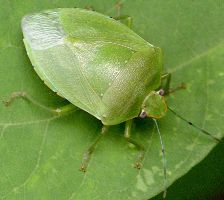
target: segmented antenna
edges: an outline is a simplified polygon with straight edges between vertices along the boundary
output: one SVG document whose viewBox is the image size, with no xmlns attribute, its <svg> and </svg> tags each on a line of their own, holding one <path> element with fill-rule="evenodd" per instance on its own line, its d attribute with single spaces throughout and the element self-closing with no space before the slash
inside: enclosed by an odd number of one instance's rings
<svg viewBox="0 0 224 200">
<path fill-rule="evenodd" d="M 156 119 L 153 118 L 153 120 L 155 123 L 157 131 L 159 135 L 160 141 L 162 152 L 163 161 L 163 165 L 164 181 L 164 187 L 163 198 L 167 197 L 166 196 L 167 190 L 167 172 L 166 167 L 167 169 L 166 162 L 165 153 L 165 149 L 161 134 L 157 123 Z"/>
<path fill-rule="evenodd" d="M 163 165 L 164 181 L 164 189 L 163 198 L 165 198 L 167 193 L 167 169 L 165 153 L 165 149 L 161 134 L 156 119 L 152 118 L 156 126 L 157 131 L 159 135 L 162 152 L 163 160 Z M 205 130 L 197 126 L 180 115 L 178 114 L 172 109 L 168 106 L 167 106 L 170 111 L 176 116 L 183 120 L 184 121 L 189 125 L 193 127 L 201 132 L 206 135 L 213 139 L 214 141 L 218 142 L 222 141 L 221 140 L 214 136 L 212 134 Z"/>
<path fill-rule="evenodd" d="M 217 142 L 220 142 L 221 140 L 214 136 L 212 134 L 205 130 L 197 126 L 191 122 L 184 118 L 180 115 L 178 114 L 172 109 L 168 106 L 168 109 L 175 115 L 184 121 L 188 124 L 190 125 L 201 132 L 210 137 Z"/>
</svg>

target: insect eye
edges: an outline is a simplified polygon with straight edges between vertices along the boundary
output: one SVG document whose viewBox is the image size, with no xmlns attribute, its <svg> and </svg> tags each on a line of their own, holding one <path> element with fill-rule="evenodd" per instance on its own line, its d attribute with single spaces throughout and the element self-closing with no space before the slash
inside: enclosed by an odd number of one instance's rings
<svg viewBox="0 0 224 200">
<path fill-rule="evenodd" d="M 142 110 L 139 116 L 141 119 L 142 117 L 142 119 L 147 117 L 147 113 L 143 110 Z"/>
<path fill-rule="evenodd" d="M 164 89 L 160 89 L 158 92 L 159 95 L 164 96 L 165 94 L 165 93 Z"/>
</svg>

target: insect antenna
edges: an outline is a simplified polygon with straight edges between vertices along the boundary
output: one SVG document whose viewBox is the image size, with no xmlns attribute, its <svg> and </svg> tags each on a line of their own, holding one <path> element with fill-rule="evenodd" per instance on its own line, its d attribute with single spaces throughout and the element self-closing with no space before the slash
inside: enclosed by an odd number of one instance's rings
<svg viewBox="0 0 224 200">
<path fill-rule="evenodd" d="M 168 106 L 168 108 L 173 114 L 181 119 L 191 126 L 198 130 L 202 133 L 208 136 L 217 142 L 220 142 L 221 140 L 214 136 L 210 133 L 202 128 L 199 127 L 186 119 L 177 113 L 172 109 Z"/>
<path fill-rule="evenodd" d="M 167 197 L 166 196 L 167 190 L 167 171 L 166 160 L 165 153 L 165 149 L 161 134 L 157 123 L 156 119 L 153 118 L 154 124 L 155 122 L 156 127 L 159 137 L 161 146 L 163 161 L 163 165 L 164 181 L 164 185 L 163 198 Z"/>
</svg>

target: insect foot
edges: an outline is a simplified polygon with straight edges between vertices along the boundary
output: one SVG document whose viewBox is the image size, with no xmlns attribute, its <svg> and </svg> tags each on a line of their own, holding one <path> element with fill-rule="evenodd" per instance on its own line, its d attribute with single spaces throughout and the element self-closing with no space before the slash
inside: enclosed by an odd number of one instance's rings
<svg viewBox="0 0 224 200">
<path fill-rule="evenodd" d="M 186 89 L 187 87 L 185 83 L 181 83 L 180 85 L 175 88 L 171 88 L 168 90 L 168 94 L 173 93 L 179 90 Z"/>
<path fill-rule="evenodd" d="M 87 167 L 90 159 L 91 154 L 93 151 L 93 149 L 91 148 L 87 150 L 84 154 L 82 163 L 80 167 L 80 171 L 85 172 L 86 172 Z"/>
<path fill-rule="evenodd" d="M 137 157 L 137 159 L 135 163 L 135 166 L 133 166 L 137 169 L 141 169 L 142 165 L 142 161 L 143 161 L 145 153 L 145 149 L 141 149 Z"/>
<path fill-rule="evenodd" d="M 85 173 L 86 171 L 86 166 L 85 166 L 82 164 L 80 168 L 80 172 L 81 171 Z"/>
<path fill-rule="evenodd" d="M 139 169 L 141 169 L 142 165 L 142 163 L 140 162 L 136 162 L 134 168 Z"/>
<path fill-rule="evenodd" d="M 22 91 L 18 92 L 13 92 L 7 100 L 3 101 L 4 105 L 7 107 L 11 105 L 13 101 L 17 98 L 25 98 L 26 97 L 26 93 L 24 92 L 20 92 Z"/>
</svg>

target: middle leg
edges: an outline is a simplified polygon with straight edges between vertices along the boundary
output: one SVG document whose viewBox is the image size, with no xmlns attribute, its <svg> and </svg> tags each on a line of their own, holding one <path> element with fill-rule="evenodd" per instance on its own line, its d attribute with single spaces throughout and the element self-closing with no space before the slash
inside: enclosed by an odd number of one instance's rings
<svg viewBox="0 0 224 200">
<path fill-rule="evenodd" d="M 125 127 L 125 131 L 124 136 L 127 141 L 132 144 L 136 146 L 139 151 L 139 153 L 138 153 L 135 165 L 135 168 L 140 169 L 142 165 L 142 162 L 144 158 L 145 153 L 145 149 L 143 145 L 138 143 L 134 139 L 130 138 L 131 136 L 131 131 L 133 120 L 133 119 L 126 121 Z"/>
</svg>

